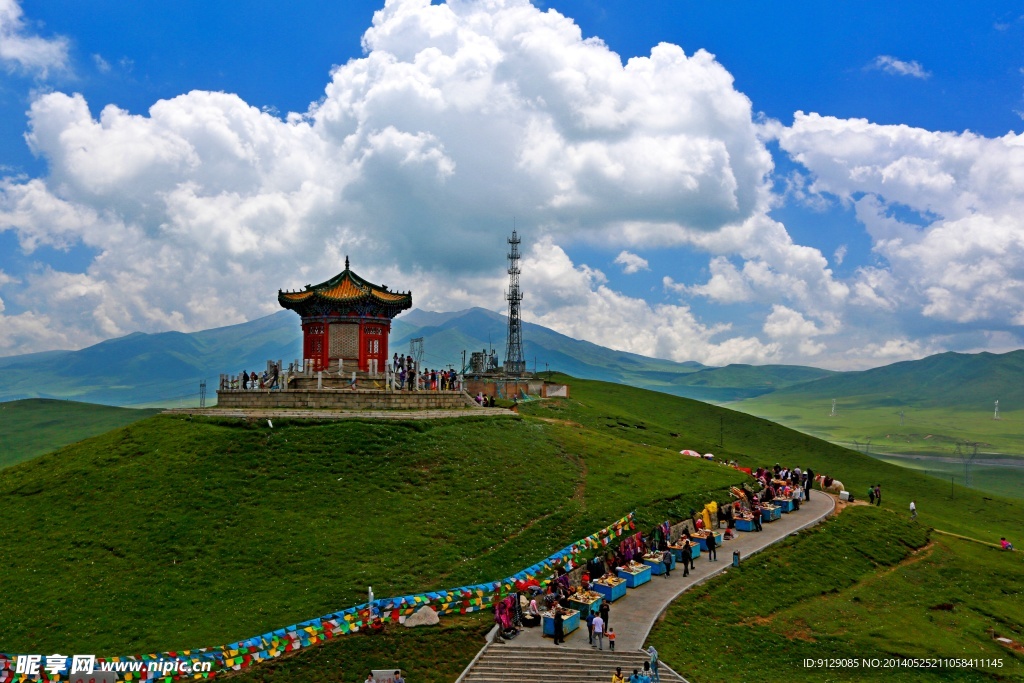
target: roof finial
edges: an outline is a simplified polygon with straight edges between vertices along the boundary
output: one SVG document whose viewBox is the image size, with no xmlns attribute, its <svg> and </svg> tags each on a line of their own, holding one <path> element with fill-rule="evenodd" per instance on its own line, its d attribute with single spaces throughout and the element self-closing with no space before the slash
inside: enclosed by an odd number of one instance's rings
<svg viewBox="0 0 1024 683">
<path fill-rule="evenodd" d="M 346 255 L 345 266 L 345 270 L 349 270 L 349 259 L 348 255 Z"/>
</svg>

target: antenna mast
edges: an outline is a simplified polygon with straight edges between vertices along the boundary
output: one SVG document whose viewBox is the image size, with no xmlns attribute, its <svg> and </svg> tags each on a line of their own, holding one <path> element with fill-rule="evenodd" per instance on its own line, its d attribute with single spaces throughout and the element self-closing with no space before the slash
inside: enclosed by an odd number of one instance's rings
<svg viewBox="0 0 1024 683">
<path fill-rule="evenodd" d="M 504 295 L 509 304 L 508 319 L 508 329 L 504 370 L 505 374 L 518 376 L 525 373 L 525 362 L 522 346 L 520 306 L 523 297 L 519 283 L 520 270 L 519 265 L 519 245 L 521 241 L 514 229 L 511 237 L 506 240 L 510 246 L 508 257 L 509 290 Z"/>
</svg>

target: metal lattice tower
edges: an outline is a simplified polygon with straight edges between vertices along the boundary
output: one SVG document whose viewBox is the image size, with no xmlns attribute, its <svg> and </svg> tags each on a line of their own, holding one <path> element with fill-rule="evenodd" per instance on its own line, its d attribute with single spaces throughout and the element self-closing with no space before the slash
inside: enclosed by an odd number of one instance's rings
<svg viewBox="0 0 1024 683">
<path fill-rule="evenodd" d="M 422 366 L 422 361 L 424 353 L 424 338 L 422 337 L 410 339 L 410 349 L 409 354 L 414 360 L 418 366 Z"/>
<path fill-rule="evenodd" d="M 509 375 L 521 375 L 525 373 L 525 362 L 522 346 L 520 306 L 523 297 L 519 283 L 520 270 L 519 265 L 519 245 L 522 241 L 517 237 L 517 233 L 514 229 L 512 235 L 507 241 L 510 246 L 508 257 L 509 290 L 505 293 L 505 299 L 509 302 L 508 321 L 508 330 L 504 368 L 505 373 Z"/>
</svg>

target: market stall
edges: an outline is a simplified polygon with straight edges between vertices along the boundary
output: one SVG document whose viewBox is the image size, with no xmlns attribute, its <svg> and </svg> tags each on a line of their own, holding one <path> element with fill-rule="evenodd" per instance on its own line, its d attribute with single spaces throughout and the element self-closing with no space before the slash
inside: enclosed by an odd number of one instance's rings
<svg viewBox="0 0 1024 683">
<path fill-rule="evenodd" d="M 779 507 L 771 503 L 763 503 L 761 506 L 762 518 L 762 522 L 771 522 L 780 519 L 782 513 Z"/>
<path fill-rule="evenodd" d="M 748 532 L 754 531 L 756 527 L 752 515 L 747 516 L 737 516 L 734 521 L 736 530 Z"/>
<path fill-rule="evenodd" d="M 578 629 L 580 625 L 580 612 L 575 610 L 563 611 L 563 634 L 566 635 Z M 543 635 L 554 637 L 554 614 L 551 610 L 541 613 L 542 618 L 543 630 Z"/>
<path fill-rule="evenodd" d="M 712 531 L 708 531 L 700 532 L 700 531 L 693 533 L 692 538 L 693 542 L 699 543 L 701 550 L 706 551 L 708 550 L 707 539 L 708 535 L 714 535 L 715 539 L 715 547 L 721 547 L 723 535 L 721 531 Z"/>
<path fill-rule="evenodd" d="M 649 553 L 643 557 L 643 563 L 651 568 L 651 575 L 661 575 L 675 568 L 675 564 L 676 560 L 674 555 L 670 555 L 670 564 L 666 567 L 663 554 L 659 552 Z"/>
<path fill-rule="evenodd" d="M 626 595 L 627 589 L 626 580 L 617 576 L 608 575 L 593 582 L 593 590 L 601 594 L 603 598 L 606 602 L 610 603 Z"/>
<path fill-rule="evenodd" d="M 668 548 L 672 553 L 676 561 L 679 561 L 683 560 L 685 545 L 681 544 L 668 544 Z M 699 543 L 691 541 L 689 549 L 690 557 L 697 560 L 700 556 L 701 548 Z M 674 569 L 674 565 L 670 568 Z"/>
<path fill-rule="evenodd" d="M 585 615 L 589 612 L 595 613 L 599 610 L 603 597 L 601 593 L 592 590 L 588 591 L 578 590 L 569 597 L 569 606 Z"/>
<path fill-rule="evenodd" d="M 794 511 L 795 507 L 793 499 L 788 498 L 775 498 L 773 503 L 781 509 L 781 513 L 788 513 Z"/>
<path fill-rule="evenodd" d="M 616 569 L 618 576 L 626 581 L 626 585 L 630 588 L 635 588 L 650 581 L 651 577 L 651 567 L 644 564 L 640 564 L 633 561 L 627 565 Z"/>
</svg>

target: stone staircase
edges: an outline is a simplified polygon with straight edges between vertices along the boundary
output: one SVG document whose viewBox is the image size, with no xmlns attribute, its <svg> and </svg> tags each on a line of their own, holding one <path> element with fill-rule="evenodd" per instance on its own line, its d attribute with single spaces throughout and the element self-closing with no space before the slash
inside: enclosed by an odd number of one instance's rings
<svg viewBox="0 0 1024 683">
<path fill-rule="evenodd" d="M 459 683 L 608 683 L 616 667 L 621 667 L 624 673 L 631 673 L 634 668 L 641 669 L 648 656 L 643 651 L 615 651 L 571 648 L 551 645 L 546 647 L 517 647 L 490 643 Z M 660 667 L 660 677 L 663 682 L 685 683 L 685 680 L 662 663 Z"/>
</svg>

